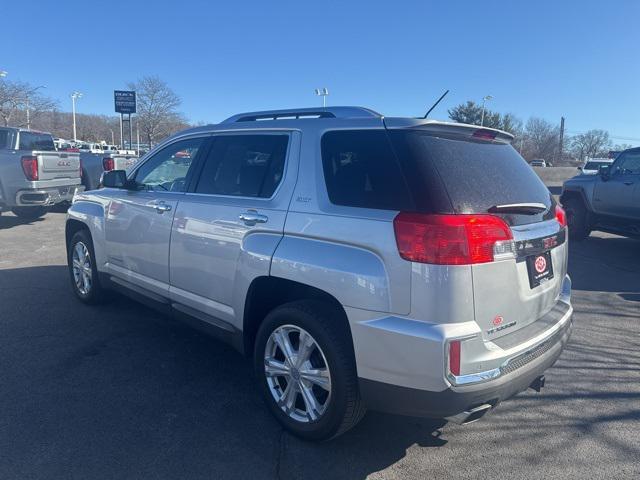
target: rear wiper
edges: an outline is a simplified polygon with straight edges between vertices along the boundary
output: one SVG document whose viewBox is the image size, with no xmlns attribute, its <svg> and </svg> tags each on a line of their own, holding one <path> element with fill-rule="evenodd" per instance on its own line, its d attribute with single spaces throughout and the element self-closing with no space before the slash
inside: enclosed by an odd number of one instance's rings
<svg viewBox="0 0 640 480">
<path fill-rule="evenodd" d="M 490 213 L 509 213 L 529 215 L 534 215 L 545 211 L 549 208 L 547 206 L 541 203 L 518 203 L 516 204 L 512 204 L 496 205 L 489 208 L 488 211 Z"/>
</svg>

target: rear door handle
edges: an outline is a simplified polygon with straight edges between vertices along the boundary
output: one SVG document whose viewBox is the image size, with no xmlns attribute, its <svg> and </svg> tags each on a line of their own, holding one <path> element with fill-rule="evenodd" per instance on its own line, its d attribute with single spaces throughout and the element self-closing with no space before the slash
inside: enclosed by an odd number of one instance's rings
<svg viewBox="0 0 640 480">
<path fill-rule="evenodd" d="M 636 182 L 632 181 L 627 181 L 623 182 L 624 184 L 625 185 L 629 186 L 634 184 Z"/>
<path fill-rule="evenodd" d="M 264 215 L 259 214 L 254 211 L 248 211 L 239 215 L 239 219 L 243 221 L 246 225 L 254 225 L 257 223 L 265 223 L 268 221 L 268 217 Z"/>
</svg>

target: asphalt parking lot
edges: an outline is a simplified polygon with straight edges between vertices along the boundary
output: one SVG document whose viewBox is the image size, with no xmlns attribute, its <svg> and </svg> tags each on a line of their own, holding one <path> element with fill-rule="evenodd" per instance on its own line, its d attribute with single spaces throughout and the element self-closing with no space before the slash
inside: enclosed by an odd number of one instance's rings
<svg viewBox="0 0 640 480">
<path fill-rule="evenodd" d="M 431 420 L 406 418 L 370 413 L 357 428 L 331 443 L 307 444 L 283 432 L 263 405 L 253 384 L 250 364 L 229 347 L 121 297 L 101 308 L 88 308 L 74 299 L 68 281 L 63 239 L 64 213 L 50 213 L 43 219 L 28 224 L 5 212 L 0 218 L 0 478 L 15 479 L 48 478 L 269 478 L 376 479 L 407 478 L 640 478 L 640 241 L 596 233 L 585 242 L 571 245 L 570 270 L 574 286 L 575 328 L 571 341 L 558 363 L 547 373 L 547 386 L 542 393 L 526 392 L 505 403 L 481 421 L 464 427 Z"/>
</svg>

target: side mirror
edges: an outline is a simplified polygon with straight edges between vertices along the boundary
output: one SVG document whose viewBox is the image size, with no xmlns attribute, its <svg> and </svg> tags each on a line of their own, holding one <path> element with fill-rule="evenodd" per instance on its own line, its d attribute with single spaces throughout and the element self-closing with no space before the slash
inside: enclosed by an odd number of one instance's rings
<svg viewBox="0 0 640 480">
<path fill-rule="evenodd" d="M 611 166 L 609 165 L 601 165 L 598 170 L 598 172 L 602 179 L 606 181 L 610 178 L 611 170 Z"/>
<path fill-rule="evenodd" d="M 582 171 L 583 169 L 583 167 L 582 166 L 578 166 L 577 169 L 577 170 Z"/>
<path fill-rule="evenodd" d="M 110 188 L 127 188 L 128 182 L 125 170 L 110 170 L 112 171 L 107 171 L 102 174 L 101 183 L 103 187 Z"/>
</svg>

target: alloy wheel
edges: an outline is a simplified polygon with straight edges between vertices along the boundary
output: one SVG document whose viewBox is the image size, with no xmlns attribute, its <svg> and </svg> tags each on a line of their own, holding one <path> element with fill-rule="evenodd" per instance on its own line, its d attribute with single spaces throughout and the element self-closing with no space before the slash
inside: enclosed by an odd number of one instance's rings
<svg viewBox="0 0 640 480">
<path fill-rule="evenodd" d="M 83 242 L 77 242 L 73 248 L 72 261 L 73 274 L 76 288 L 83 295 L 88 295 L 91 289 L 92 283 L 92 274 L 91 257 L 88 249 Z"/>
<path fill-rule="evenodd" d="M 306 423 L 319 420 L 326 411 L 331 397 L 331 376 L 326 358 L 321 348 L 315 340 L 305 329 L 292 325 L 282 325 L 272 332 L 266 344 L 264 358 L 264 369 L 269 391 L 282 411 L 292 419 L 296 421 Z"/>
</svg>

